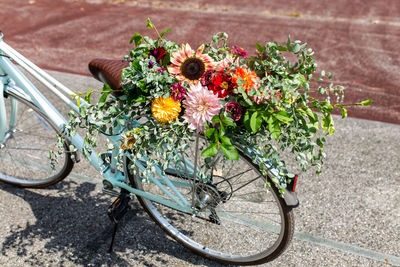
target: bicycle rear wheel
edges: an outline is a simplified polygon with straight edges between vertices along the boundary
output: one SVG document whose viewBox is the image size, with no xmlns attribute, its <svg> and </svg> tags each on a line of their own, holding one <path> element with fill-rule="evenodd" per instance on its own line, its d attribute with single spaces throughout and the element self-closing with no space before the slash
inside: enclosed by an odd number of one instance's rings
<svg viewBox="0 0 400 267">
<path fill-rule="evenodd" d="M 195 215 L 182 212 L 138 196 L 138 200 L 149 215 L 161 228 L 176 240 L 196 253 L 222 263 L 240 265 L 247 265 L 260 264 L 275 259 L 285 250 L 293 237 L 294 221 L 292 210 L 288 208 L 275 187 L 266 188 L 265 184 L 268 179 L 262 175 L 257 166 L 244 154 L 240 153 L 239 161 L 225 161 L 216 159 L 214 167 L 208 171 L 214 176 L 206 183 L 198 182 L 193 191 L 189 185 L 190 181 L 187 174 L 176 174 L 176 172 L 167 172 L 168 179 L 174 184 L 182 195 L 191 203 L 192 198 L 197 198 L 194 202 L 199 212 Z M 142 190 L 172 200 L 156 184 L 148 182 L 139 175 L 129 173 L 128 177 L 133 186 Z M 191 161 L 194 166 L 195 145 L 191 144 L 184 155 L 187 161 Z M 207 140 L 201 139 L 200 148 L 207 147 Z M 223 159 L 221 154 L 218 159 Z M 199 203 L 204 205 L 199 207 Z"/>
<path fill-rule="evenodd" d="M 15 128 L 8 132 L 4 143 L 0 148 L 0 181 L 11 184 L 23 187 L 39 188 L 48 186 L 57 183 L 66 177 L 72 171 L 73 163 L 67 144 L 64 144 L 64 151 L 59 157 L 58 163 L 52 169 L 48 157 L 49 150 L 54 149 L 57 142 L 57 135 L 60 131 L 36 106 L 18 95 L 9 95 L 6 99 L 6 114 L 8 115 L 15 111 L 17 112 Z M 13 98 L 17 103 L 17 108 L 10 104 Z"/>
</svg>

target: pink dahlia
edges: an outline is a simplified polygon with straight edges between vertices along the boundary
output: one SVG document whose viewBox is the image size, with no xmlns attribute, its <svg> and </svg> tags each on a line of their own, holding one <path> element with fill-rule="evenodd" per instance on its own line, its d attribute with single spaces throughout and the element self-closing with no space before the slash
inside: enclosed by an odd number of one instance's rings
<svg viewBox="0 0 400 267">
<path fill-rule="evenodd" d="M 199 82 L 195 85 L 191 85 L 185 100 L 183 101 L 183 105 L 185 109 L 185 112 L 183 116 L 185 122 L 189 123 L 189 128 L 193 130 L 197 130 L 201 132 L 205 130 L 204 125 L 206 121 L 210 121 L 215 115 L 219 114 L 222 107 L 218 100 L 218 96 L 214 94 L 205 87 L 203 87 Z"/>
</svg>

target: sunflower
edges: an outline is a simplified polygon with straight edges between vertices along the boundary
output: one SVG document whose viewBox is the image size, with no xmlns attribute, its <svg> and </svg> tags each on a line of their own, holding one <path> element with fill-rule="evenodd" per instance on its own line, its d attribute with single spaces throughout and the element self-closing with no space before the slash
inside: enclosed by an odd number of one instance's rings
<svg viewBox="0 0 400 267">
<path fill-rule="evenodd" d="M 194 54 L 189 44 L 184 45 L 182 44 L 180 49 L 176 52 L 172 54 L 170 60 L 171 64 L 168 68 L 168 71 L 172 74 L 176 76 L 179 81 L 187 81 L 191 85 L 195 85 L 206 71 L 214 68 L 215 64 L 211 57 L 206 54 L 202 53 L 204 49 L 204 44 L 197 49 Z"/>
<path fill-rule="evenodd" d="M 161 123 L 165 124 L 166 123 L 171 121 L 177 118 L 181 110 L 181 104 L 179 101 L 175 101 L 171 96 L 167 97 L 168 98 L 160 97 L 156 98 L 152 103 L 151 108 L 152 114 L 155 119 Z"/>
</svg>

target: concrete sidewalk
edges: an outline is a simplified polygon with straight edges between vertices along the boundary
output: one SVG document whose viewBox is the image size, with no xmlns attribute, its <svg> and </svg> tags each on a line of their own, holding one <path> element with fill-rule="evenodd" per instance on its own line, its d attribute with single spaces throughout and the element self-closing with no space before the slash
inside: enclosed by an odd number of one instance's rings
<svg viewBox="0 0 400 267">
<path fill-rule="evenodd" d="M 301 206 L 295 210 L 295 238 L 286 253 L 266 266 L 400 266 L 400 195 L 398 191 L 400 187 L 400 168 L 398 163 L 400 147 L 400 127 L 395 125 L 354 119 L 343 120 L 336 118 L 337 132 L 334 137 L 328 138 L 326 148 L 328 157 L 323 173 L 318 176 L 310 172 L 301 175 L 297 188 Z M 0 184 L 0 238 L 0 266 L 220 266 L 194 254 L 169 238 L 149 219 L 136 200 L 133 204 L 134 212 L 127 215 L 118 235 L 113 254 L 107 253 L 112 231 L 112 226 L 106 214 L 106 209 L 111 203 L 111 197 L 101 194 L 101 179 L 83 159 L 66 180 L 55 186 L 41 190 L 26 190 Z M 54 76 L 71 89 L 83 91 L 102 87 L 94 79 L 82 76 L 53 72 Z"/>
</svg>

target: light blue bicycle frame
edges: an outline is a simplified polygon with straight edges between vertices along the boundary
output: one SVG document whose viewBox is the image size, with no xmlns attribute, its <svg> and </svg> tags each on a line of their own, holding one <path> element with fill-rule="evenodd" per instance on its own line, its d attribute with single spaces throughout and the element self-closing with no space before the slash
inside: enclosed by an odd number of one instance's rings
<svg viewBox="0 0 400 267">
<path fill-rule="evenodd" d="M 43 113 L 47 117 L 61 130 L 68 122 L 60 113 L 22 73 L 11 61 L 10 58 L 34 77 L 50 90 L 66 104 L 79 114 L 79 107 L 65 95 L 75 95 L 75 93 L 35 65 L 12 48 L 3 41 L 3 35 L 0 31 L 0 139 L 0 147 L 11 134 L 16 122 L 17 101 L 12 100 L 12 114 L 9 114 L 10 120 L 9 125 L 6 125 L 7 117 L 4 100 L 4 94 L 12 92 L 19 95 L 39 108 Z M 121 135 L 107 136 L 114 146 L 112 153 L 111 165 L 106 163 L 91 149 L 92 153 L 87 157 L 92 166 L 103 175 L 104 180 L 116 188 L 122 188 L 134 194 L 187 213 L 196 213 L 192 201 L 188 201 L 179 191 L 175 186 L 191 186 L 193 181 L 183 180 L 179 182 L 169 180 L 168 177 L 162 174 L 160 169 L 155 166 L 159 178 L 152 176 L 148 177 L 149 181 L 156 184 L 171 200 L 134 188 L 128 185 L 126 176 L 116 168 L 116 159 L 113 157 L 118 154 Z M 83 138 L 77 133 L 74 137 L 68 136 L 68 140 L 81 152 L 84 145 Z M 285 202 L 290 206 L 295 206 L 299 204 L 295 194 L 285 190 L 284 196 Z M 279 170 L 272 168 L 267 159 L 263 164 L 265 164 L 271 176 L 280 177 Z M 185 160 L 194 180 L 196 167 L 190 161 Z M 140 169 L 144 169 L 142 162 L 136 162 L 136 166 Z M 90 105 L 81 98 L 80 105 Z M 258 152 L 249 152 L 251 154 Z"/>
<path fill-rule="evenodd" d="M 78 106 L 65 95 L 74 95 L 75 93 L 35 65 L 12 48 L 3 41 L 3 35 L 0 31 L 0 140 L 0 146 L 10 136 L 16 123 L 17 103 L 16 99 L 11 99 L 12 113 L 6 114 L 4 95 L 11 92 L 22 97 L 40 109 L 45 116 L 61 130 L 68 123 L 64 117 L 59 112 L 10 60 L 11 59 L 33 76 L 76 112 L 80 112 Z M 116 160 L 113 156 L 110 164 L 105 163 L 93 150 L 89 148 L 90 154 L 88 159 L 92 166 L 103 175 L 104 180 L 116 188 L 122 188 L 134 194 L 187 213 L 193 213 L 192 205 L 179 191 L 174 184 L 176 182 L 170 181 L 158 168 L 157 173 L 160 178 L 154 177 L 148 177 L 150 182 L 154 183 L 174 201 L 167 199 L 129 186 L 126 182 L 127 179 L 124 173 L 115 168 L 116 164 Z M 67 137 L 71 144 L 76 147 L 78 151 L 82 152 L 85 140 L 77 133 L 76 135 Z M 111 155 L 117 155 L 120 145 L 120 135 L 106 137 L 115 145 Z M 190 186 L 190 182 L 181 181 L 178 186 Z M 137 167 L 143 169 L 144 167 L 141 162 L 137 162 Z M 80 101 L 81 105 L 89 105 L 82 98 Z M 7 115 L 11 119 L 7 126 Z M 190 162 L 186 162 L 191 166 Z"/>
</svg>

